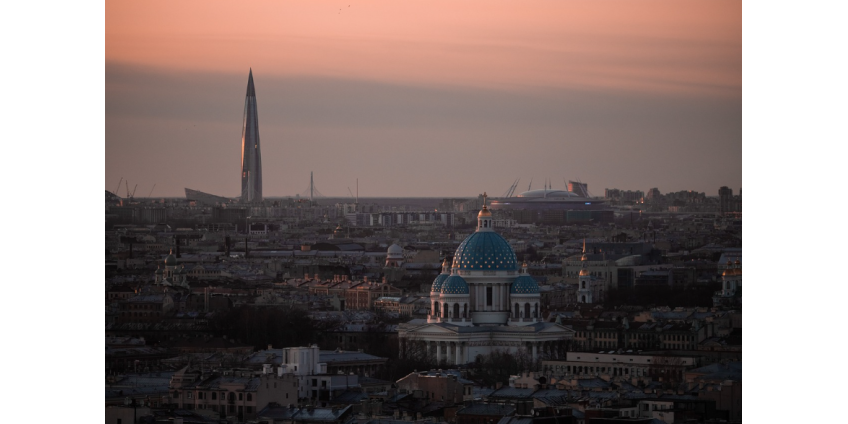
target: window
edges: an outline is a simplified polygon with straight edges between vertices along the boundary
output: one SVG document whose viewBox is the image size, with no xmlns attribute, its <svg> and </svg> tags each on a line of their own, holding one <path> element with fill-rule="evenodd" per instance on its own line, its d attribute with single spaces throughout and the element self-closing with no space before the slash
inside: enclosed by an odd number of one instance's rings
<svg viewBox="0 0 848 424">
<path fill-rule="evenodd" d="M 486 290 L 486 296 L 487 306 L 492 306 L 493 293 L 492 289 L 493 291 L 492 287 L 487 287 Z"/>
<path fill-rule="evenodd" d="M 192 399 L 192 392 L 187 392 L 187 399 Z"/>
<path fill-rule="evenodd" d="M 238 393 L 238 400 L 241 401 L 243 400 L 243 393 Z"/>
<path fill-rule="evenodd" d="M 252 401 L 252 394 L 250 393 L 247 394 L 247 398 L 246 400 L 248 401 Z"/>
</svg>

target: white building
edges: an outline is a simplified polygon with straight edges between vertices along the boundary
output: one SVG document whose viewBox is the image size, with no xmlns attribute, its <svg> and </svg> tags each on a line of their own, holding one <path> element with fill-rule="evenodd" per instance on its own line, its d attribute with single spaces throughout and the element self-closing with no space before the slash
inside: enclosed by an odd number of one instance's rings
<svg viewBox="0 0 848 424">
<path fill-rule="evenodd" d="M 478 226 L 475 232 L 467 237 L 457 248 L 450 268 L 445 260 L 442 272 L 434 281 L 430 295 L 430 312 L 427 318 L 413 320 L 401 326 L 399 332 L 402 352 L 413 343 L 423 344 L 436 361 L 452 364 L 465 364 L 473 361 L 477 355 L 484 355 L 500 350 L 516 353 L 523 350 L 535 360 L 540 358 L 545 351 L 557 351 L 565 340 L 572 338 L 574 332 L 560 324 L 544 322 L 540 316 L 540 297 L 538 283 L 527 273 L 526 264 L 520 270 L 514 250 L 502 236 L 493 230 L 493 217 L 485 204 L 485 193 L 484 204 L 478 215 Z"/>
<path fill-rule="evenodd" d="M 278 376 L 293 374 L 298 382 L 298 398 L 315 400 L 320 399 L 327 400 L 332 399 L 335 393 L 359 386 L 358 375 L 334 374 L 328 374 L 327 363 L 320 362 L 320 351 L 317 345 L 306 347 L 291 347 L 281 349 L 280 363 L 276 371 Z M 273 363 L 263 364 L 263 374 L 273 373 Z"/>
</svg>

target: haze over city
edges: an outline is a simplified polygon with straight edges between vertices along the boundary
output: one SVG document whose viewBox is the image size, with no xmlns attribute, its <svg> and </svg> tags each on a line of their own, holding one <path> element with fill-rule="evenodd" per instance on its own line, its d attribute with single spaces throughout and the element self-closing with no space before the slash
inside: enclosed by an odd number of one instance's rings
<svg viewBox="0 0 848 424">
<path fill-rule="evenodd" d="M 661 191 L 694 190 L 714 195 L 720 185 L 739 190 L 742 178 L 741 6 L 739 2 L 581 2 L 464 3 L 430 2 L 256 2 L 252 4 L 184 2 L 106 3 L 106 132 L 105 189 L 112 191 L 121 179 L 139 187 L 135 196 L 180 197 L 185 187 L 225 196 L 238 196 L 242 119 L 248 70 L 253 68 L 262 145 L 265 196 L 290 196 L 304 191 L 314 170 L 316 186 L 327 196 L 345 196 L 358 177 L 361 196 L 473 196 L 483 191 L 500 195 L 519 177 L 522 191 L 533 177 L 533 189 L 549 178 L 555 188 L 564 188 L 563 179 L 587 181 L 591 194 L 602 195 L 604 187 L 637 190 L 659 187 Z"/>
</svg>

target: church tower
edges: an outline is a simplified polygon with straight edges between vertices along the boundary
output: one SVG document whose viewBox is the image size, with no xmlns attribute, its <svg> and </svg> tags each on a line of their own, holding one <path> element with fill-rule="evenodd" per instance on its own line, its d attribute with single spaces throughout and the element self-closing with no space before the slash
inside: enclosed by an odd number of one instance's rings
<svg viewBox="0 0 848 424">
<path fill-rule="evenodd" d="M 584 238 L 583 250 L 583 254 L 581 258 L 582 263 L 582 267 L 579 273 L 577 299 L 578 303 L 593 303 L 593 300 L 591 282 L 592 278 L 588 269 L 588 256 L 586 252 L 586 242 Z"/>
</svg>

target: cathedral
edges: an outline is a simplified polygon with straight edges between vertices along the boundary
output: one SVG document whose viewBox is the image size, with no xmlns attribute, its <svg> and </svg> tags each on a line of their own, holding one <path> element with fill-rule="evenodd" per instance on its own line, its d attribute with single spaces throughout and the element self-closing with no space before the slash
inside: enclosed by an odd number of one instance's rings
<svg viewBox="0 0 848 424">
<path fill-rule="evenodd" d="M 155 274 L 155 284 L 159 286 L 174 287 L 180 287 L 188 289 L 189 285 L 187 281 L 187 271 L 184 265 L 178 265 L 178 261 L 172 249 L 164 262 L 165 268 L 157 267 Z"/>
<path fill-rule="evenodd" d="M 399 331 L 401 350 L 416 344 L 424 348 L 437 361 L 457 365 L 474 361 L 477 355 L 486 355 L 498 350 L 514 354 L 523 351 L 535 360 L 553 356 L 574 335 L 572 330 L 556 323 L 544 322 L 540 314 L 540 292 L 538 284 L 527 272 L 526 263 L 519 268 L 515 252 L 505 239 L 493 229 L 492 215 L 485 203 L 486 197 L 484 193 L 484 204 L 478 215 L 478 228 L 459 245 L 450 264 L 445 259 L 441 274 L 434 280 L 430 293 L 430 313 L 426 319 L 416 319 L 402 325 Z"/>
</svg>

